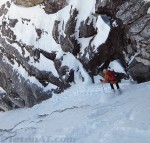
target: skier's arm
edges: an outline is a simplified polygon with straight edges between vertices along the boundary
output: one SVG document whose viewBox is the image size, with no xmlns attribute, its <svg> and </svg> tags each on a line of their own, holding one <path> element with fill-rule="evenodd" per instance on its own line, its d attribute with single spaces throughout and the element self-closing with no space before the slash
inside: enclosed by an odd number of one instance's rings
<svg viewBox="0 0 150 143">
<path fill-rule="evenodd" d="M 108 76 L 106 74 L 104 78 L 102 81 L 104 83 L 106 83 L 108 80 Z"/>
</svg>

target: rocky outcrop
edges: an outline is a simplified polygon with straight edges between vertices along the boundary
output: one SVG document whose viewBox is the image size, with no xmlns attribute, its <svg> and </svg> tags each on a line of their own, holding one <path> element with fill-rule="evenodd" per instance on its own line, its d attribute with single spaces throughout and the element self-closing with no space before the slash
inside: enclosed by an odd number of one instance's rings
<svg viewBox="0 0 150 143">
<path fill-rule="evenodd" d="M 59 10 L 63 8 L 68 4 L 67 1 L 68 0 L 45 0 L 44 3 L 44 9 L 46 13 L 50 14 L 58 12 Z"/>
<path fill-rule="evenodd" d="M 93 26 L 95 21 L 93 19 L 89 25 L 89 21 L 90 21 L 89 17 L 85 20 L 87 21 L 82 21 L 80 26 L 79 29 L 79 37 L 81 38 L 85 37 L 84 38 L 90 37 L 97 34 L 97 31 L 94 26 Z"/>
<path fill-rule="evenodd" d="M 93 52 L 94 48 L 91 44 L 98 30 L 93 26 L 94 18 L 89 25 L 89 19 L 93 19 L 92 18 L 91 14 L 85 21 L 81 22 L 79 29 L 79 38 L 85 37 L 84 38 L 92 37 L 88 47 L 85 49 L 84 53 L 80 54 L 80 45 L 76 45 L 76 43 L 80 43 L 72 35 L 76 32 L 74 31 L 76 23 L 75 17 L 78 15 L 71 15 L 65 28 L 69 27 L 69 29 L 65 31 L 66 37 L 59 35 L 59 31 L 58 26 L 61 22 L 56 20 L 53 31 L 53 36 L 57 43 L 61 44 L 62 49 L 66 52 L 70 52 L 77 56 L 84 66 L 90 75 L 96 75 L 100 72 L 98 71 L 108 67 L 110 62 L 116 59 L 118 59 L 125 69 L 125 70 L 135 81 L 141 82 L 150 80 L 150 68 L 149 64 L 144 64 L 149 62 L 149 55 L 150 51 L 149 44 L 149 36 L 150 14 L 148 13 L 148 9 L 150 5 L 150 2 L 147 2 L 139 0 L 134 0 L 130 1 L 126 0 L 120 0 L 116 1 L 112 0 L 97 0 L 95 5 L 96 9 L 96 14 L 92 14 L 96 17 L 100 15 L 104 16 L 103 18 L 106 23 L 109 22 L 111 29 L 108 38 L 105 43 L 99 46 L 97 52 Z M 75 51 L 73 52 L 74 47 L 78 47 Z M 132 59 L 134 63 L 136 60 L 136 64 L 132 63 Z M 99 65 L 100 69 L 96 69 Z M 76 40 L 78 42 L 72 42 Z M 107 16 L 107 21 L 106 19 Z"/>
<path fill-rule="evenodd" d="M 59 10 L 63 8 L 68 4 L 67 1 L 68 0 L 16 0 L 15 3 L 16 5 L 20 5 L 26 7 L 32 7 L 37 5 L 40 4 L 44 6 L 44 9 L 46 13 L 50 14 L 58 12 Z"/>
<path fill-rule="evenodd" d="M 15 3 L 17 5 L 21 5 L 26 7 L 30 7 L 35 6 L 44 2 L 44 0 L 16 0 Z"/>
<path fill-rule="evenodd" d="M 69 52 L 76 56 L 79 53 L 80 49 L 80 45 L 79 45 L 77 40 L 74 34 L 75 33 L 75 29 L 77 20 L 76 20 L 78 13 L 77 9 L 74 9 L 67 22 L 65 26 L 65 27 L 64 31 L 65 35 L 61 35 L 58 31 L 60 31 L 59 27 L 58 29 L 59 26 L 58 26 L 60 23 L 61 22 L 56 20 L 53 28 L 53 36 L 57 44 L 58 43 L 60 44 L 63 51 L 65 52 Z"/>
<path fill-rule="evenodd" d="M 106 0 L 100 1 L 102 0 L 97 0 L 96 8 L 96 12 L 99 14 L 105 14 L 111 17 L 115 20 L 118 19 L 122 22 L 121 27 L 123 28 L 121 33 L 121 29 L 117 31 L 118 35 L 119 38 L 120 36 L 119 32 L 125 36 L 122 37 L 125 37 L 122 42 L 122 38 L 118 41 L 117 35 L 115 35 L 111 37 L 111 41 L 116 41 L 113 46 L 118 50 L 119 47 L 122 47 L 122 53 L 124 52 L 126 59 L 125 61 L 128 65 L 127 70 L 129 74 L 133 77 L 133 79 L 139 82 L 148 81 L 150 80 L 150 65 L 144 63 L 149 63 L 150 57 L 149 59 L 150 47 L 149 49 L 150 42 L 149 40 L 150 34 L 149 30 L 150 26 L 150 15 L 148 12 L 148 10 L 150 6 L 150 2 L 143 1 L 139 0 L 130 0 L 132 1 L 124 0 L 120 0 L 116 1 L 112 0 Z M 133 61 L 131 63 L 131 58 L 135 57 Z M 123 44 L 122 43 L 123 41 L 127 43 Z M 113 58 L 114 59 L 115 55 Z"/>
</svg>

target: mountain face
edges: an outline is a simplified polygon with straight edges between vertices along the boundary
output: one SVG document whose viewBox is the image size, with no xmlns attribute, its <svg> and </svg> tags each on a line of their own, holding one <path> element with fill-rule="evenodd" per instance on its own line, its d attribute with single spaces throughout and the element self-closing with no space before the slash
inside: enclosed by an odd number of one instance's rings
<svg viewBox="0 0 150 143">
<path fill-rule="evenodd" d="M 117 49 L 121 48 L 126 58 L 125 60 L 127 64 L 127 70 L 134 80 L 137 80 L 138 82 L 142 82 L 150 80 L 150 41 L 149 36 L 150 38 L 150 31 L 149 33 L 150 27 L 150 3 L 149 1 L 133 0 L 127 1 L 129 0 L 120 0 L 116 1 L 112 0 L 106 0 L 101 2 L 101 0 L 97 0 L 96 11 L 99 14 L 106 14 L 113 18 L 117 22 L 118 26 L 116 29 L 112 29 L 110 33 L 111 46 L 115 47 Z M 129 60 L 134 59 L 131 61 Z"/>
<path fill-rule="evenodd" d="M 100 71 L 109 66 L 115 59 L 121 64 L 124 69 L 125 73 L 117 73 L 122 78 L 132 77 L 135 81 L 142 82 L 150 80 L 150 26 L 150 1 L 134 0 L 95 0 L 97 1 L 90 0 L 86 1 L 72 0 L 69 1 L 65 0 L 3 0 L 0 3 L 0 60 L 0 85 L 4 90 L 6 92 L 0 94 L 0 110 L 9 110 L 15 108 L 30 107 L 38 103 L 51 97 L 54 93 L 58 93 L 62 92 L 73 84 L 77 84 L 83 82 L 94 82 L 94 77 L 99 75 Z"/>
</svg>

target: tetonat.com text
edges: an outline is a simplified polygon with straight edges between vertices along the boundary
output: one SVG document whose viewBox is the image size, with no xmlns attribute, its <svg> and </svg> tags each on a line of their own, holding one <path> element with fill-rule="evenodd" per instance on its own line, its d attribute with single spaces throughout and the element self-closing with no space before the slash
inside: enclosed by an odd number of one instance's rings
<svg viewBox="0 0 150 143">
<path fill-rule="evenodd" d="M 75 143 L 76 139 L 74 138 L 60 137 L 45 136 L 41 136 L 43 137 L 16 137 L 7 139 L 7 141 L 5 140 L 7 143 Z M 4 142 L 5 141 L 1 141 L 0 143 Z"/>
</svg>

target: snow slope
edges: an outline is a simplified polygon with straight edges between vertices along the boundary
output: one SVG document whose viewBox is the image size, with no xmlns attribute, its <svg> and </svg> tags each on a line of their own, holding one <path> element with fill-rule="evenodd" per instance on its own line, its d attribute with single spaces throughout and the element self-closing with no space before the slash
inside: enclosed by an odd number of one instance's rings
<svg viewBox="0 0 150 143">
<path fill-rule="evenodd" d="M 13 143 L 18 142 L 26 142 L 31 143 L 35 142 L 42 143 L 46 142 L 73 143 L 149 143 L 150 141 L 150 97 L 150 82 L 145 83 L 141 84 L 132 84 L 128 81 L 123 81 L 120 85 L 122 90 L 122 94 L 120 96 L 117 92 L 113 95 L 108 84 L 104 84 L 104 89 L 106 93 L 105 94 L 101 85 L 102 84 L 91 84 L 89 85 L 85 84 L 75 85 L 65 92 L 58 95 L 53 96 L 53 98 L 31 108 L 23 109 L 0 113 L 0 141 L 4 143 L 9 142 Z"/>
</svg>

